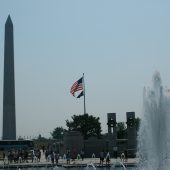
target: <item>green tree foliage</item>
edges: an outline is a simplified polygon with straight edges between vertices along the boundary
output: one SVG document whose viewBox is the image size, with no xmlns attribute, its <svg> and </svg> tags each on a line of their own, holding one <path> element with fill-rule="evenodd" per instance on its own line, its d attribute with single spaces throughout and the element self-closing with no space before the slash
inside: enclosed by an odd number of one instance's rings
<svg viewBox="0 0 170 170">
<path fill-rule="evenodd" d="M 127 136 L 127 127 L 125 123 L 126 122 L 120 122 L 118 123 L 117 124 L 117 138 L 120 139 L 125 139 Z"/>
<path fill-rule="evenodd" d="M 117 123 L 117 138 L 119 139 L 123 139 L 127 138 L 127 127 L 125 122 L 121 122 Z M 137 132 L 139 131 L 139 130 L 141 119 L 137 117 L 138 118 L 135 118 L 134 122 L 135 120 L 135 124 Z"/>
<path fill-rule="evenodd" d="M 101 135 L 101 123 L 99 121 L 99 117 L 97 117 L 97 118 L 91 115 L 85 114 L 81 115 L 73 115 L 72 117 L 72 121 L 70 121 L 66 120 L 66 124 L 69 129 L 69 130 L 73 131 L 77 131 L 81 132 L 84 137 L 84 139 L 87 139 L 92 136 L 95 136 L 99 138 Z"/>
<path fill-rule="evenodd" d="M 55 139 L 62 140 L 63 138 L 64 133 L 66 130 L 62 127 L 56 127 L 51 134 L 52 138 Z"/>
</svg>

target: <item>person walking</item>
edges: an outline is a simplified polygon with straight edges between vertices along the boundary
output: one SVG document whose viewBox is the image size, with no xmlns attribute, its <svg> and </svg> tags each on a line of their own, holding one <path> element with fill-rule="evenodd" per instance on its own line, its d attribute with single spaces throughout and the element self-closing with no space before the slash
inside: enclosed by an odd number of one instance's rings
<svg viewBox="0 0 170 170">
<path fill-rule="evenodd" d="M 84 151 L 82 149 L 80 155 L 83 162 L 84 159 Z"/>
<path fill-rule="evenodd" d="M 107 152 L 106 159 L 106 166 L 109 166 L 110 162 L 110 156 L 109 152 Z"/>
<path fill-rule="evenodd" d="M 102 165 L 103 167 L 104 157 L 104 151 L 101 151 L 100 154 L 100 165 Z"/>
<path fill-rule="evenodd" d="M 67 150 L 66 156 L 67 162 L 67 164 L 70 164 L 70 150 Z"/>
</svg>

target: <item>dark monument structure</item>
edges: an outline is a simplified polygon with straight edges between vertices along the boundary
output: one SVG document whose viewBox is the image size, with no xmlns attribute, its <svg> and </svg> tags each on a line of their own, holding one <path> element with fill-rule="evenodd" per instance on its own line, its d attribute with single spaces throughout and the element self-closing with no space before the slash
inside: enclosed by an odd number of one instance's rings
<svg viewBox="0 0 170 170">
<path fill-rule="evenodd" d="M 81 133 L 77 131 L 71 131 L 68 133 L 69 132 L 65 133 L 63 141 L 64 143 L 64 153 L 67 153 L 67 149 L 69 149 L 71 153 L 72 153 L 74 158 L 77 157 L 77 154 L 80 153 L 83 148 L 84 148 L 83 137 Z"/>
<path fill-rule="evenodd" d="M 91 137 L 87 139 L 83 139 L 83 137 L 80 132 L 70 131 L 69 131 L 65 133 L 63 143 L 59 143 L 59 150 L 60 154 L 62 154 L 66 153 L 67 148 L 68 149 L 73 153 L 75 153 L 73 155 L 80 153 L 81 148 L 85 153 L 85 157 L 92 157 L 92 154 L 95 154 L 96 157 L 99 157 L 99 153 L 102 151 L 106 152 L 105 153 L 109 152 L 111 157 L 115 158 L 120 157 L 121 153 L 123 152 L 127 154 L 127 157 L 134 157 L 136 156 L 137 136 L 135 120 L 135 112 L 126 112 L 127 124 L 127 138 L 121 139 L 117 139 L 117 130 L 116 113 L 107 113 L 107 119 L 108 133 L 103 135 L 102 136 L 101 138 L 93 137 Z"/>
<path fill-rule="evenodd" d="M 5 28 L 4 55 L 4 77 L 3 96 L 3 126 L 2 139 L 5 140 L 16 140 L 16 125 L 15 106 L 15 87 L 14 68 L 14 48 L 13 29 L 13 24 L 11 19 L 9 15 L 8 17 L 5 24 Z"/>
<path fill-rule="evenodd" d="M 109 149 L 107 150 L 112 151 L 117 151 L 117 144 L 116 140 L 117 142 L 117 138 L 116 123 L 117 125 L 116 118 L 116 113 L 107 113 L 107 119 L 108 123 L 107 121 L 108 129 L 108 135 L 109 143 L 108 141 L 109 145 Z"/>
<path fill-rule="evenodd" d="M 136 152 L 137 138 L 136 140 L 137 134 L 136 130 L 135 117 L 135 112 L 128 112 L 126 113 L 127 121 L 127 140 L 128 138 L 127 143 L 127 150 L 129 154 L 130 155 L 132 156 L 130 157 L 135 157 Z"/>
</svg>

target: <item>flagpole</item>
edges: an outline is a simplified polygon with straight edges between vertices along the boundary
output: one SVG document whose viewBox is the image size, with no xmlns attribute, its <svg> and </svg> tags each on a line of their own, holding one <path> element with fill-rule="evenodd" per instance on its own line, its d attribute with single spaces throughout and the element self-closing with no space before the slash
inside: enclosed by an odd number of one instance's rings
<svg viewBox="0 0 170 170">
<path fill-rule="evenodd" d="M 84 76 L 84 72 L 83 74 L 83 84 L 84 96 L 84 114 L 86 114 L 86 108 L 85 95 L 85 85 Z"/>
</svg>

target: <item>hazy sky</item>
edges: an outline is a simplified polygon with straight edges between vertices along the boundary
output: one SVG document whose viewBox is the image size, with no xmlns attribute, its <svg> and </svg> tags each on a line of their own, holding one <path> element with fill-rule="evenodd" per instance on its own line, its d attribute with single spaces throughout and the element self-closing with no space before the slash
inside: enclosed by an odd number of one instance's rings
<svg viewBox="0 0 170 170">
<path fill-rule="evenodd" d="M 160 72 L 162 78 L 163 86 L 170 87 L 170 9 L 170 1 L 144 0 L 140 1 L 134 0 L 88 0 L 84 1 L 80 0 L 0 0 L 0 109 L 0 116 L 2 120 L 3 102 L 3 73 L 4 51 L 4 25 L 9 13 L 14 25 L 15 70 L 16 102 L 17 136 L 30 136 L 34 137 L 40 134 L 48 138 L 55 127 L 60 126 L 66 127 L 65 122 L 66 118 L 70 120 L 73 114 L 83 114 L 83 98 L 77 99 L 70 95 L 70 88 L 74 82 L 80 78 L 85 72 L 86 97 L 87 113 L 100 117 L 103 132 L 107 131 L 107 113 L 116 112 L 118 121 L 125 121 L 127 111 L 135 111 L 137 117 L 140 117 L 142 109 L 142 92 L 144 86 L 150 86 L 153 73 L 157 70 Z M 0 127 L 2 127 L 2 121 L 0 122 Z M 2 134 L 2 130 L 0 130 L 0 135 Z"/>
</svg>

